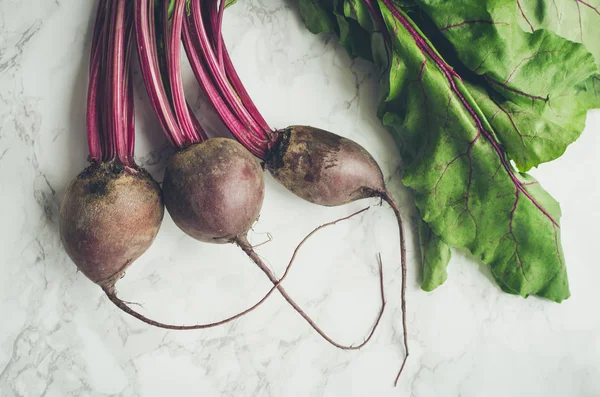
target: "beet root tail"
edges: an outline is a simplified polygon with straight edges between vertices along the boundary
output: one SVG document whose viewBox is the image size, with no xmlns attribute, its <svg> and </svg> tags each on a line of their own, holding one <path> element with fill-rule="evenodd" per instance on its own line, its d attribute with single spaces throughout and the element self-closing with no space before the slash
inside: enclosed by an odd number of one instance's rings
<svg viewBox="0 0 600 397">
<path fill-rule="evenodd" d="M 178 325 L 168 324 L 153 320 L 134 310 L 124 301 L 117 296 L 114 287 L 107 288 L 103 287 L 103 290 L 111 302 L 120 309 L 131 316 L 147 324 L 160 328 L 172 330 L 190 330 L 205 329 L 219 326 L 240 318 L 254 310 L 264 303 L 277 288 L 280 282 L 278 279 L 272 288 L 258 301 L 254 304 L 246 309 L 234 315 L 218 321 L 210 323 L 190 325 Z"/>
<path fill-rule="evenodd" d="M 238 237 L 235 242 L 253 261 L 267 276 L 284 298 L 304 319 L 321 337 L 334 346 L 343 350 L 357 350 L 363 347 L 370 341 L 378 326 L 383 315 L 386 303 L 385 298 L 383 280 L 383 270 L 380 256 L 378 257 L 379 273 L 379 283 L 381 295 L 381 305 L 375 321 L 370 331 L 367 336 L 360 344 L 354 345 L 346 345 L 339 343 L 334 340 L 314 322 L 310 316 L 292 299 L 284 288 L 280 284 L 286 277 L 300 249 L 306 241 L 318 231 L 324 228 L 335 224 L 341 221 L 346 220 L 367 210 L 367 207 L 348 216 L 322 225 L 316 228 L 305 237 L 298 245 L 294 251 L 285 273 L 278 282 L 276 277 L 255 251 L 245 235 Z"/>
<path fill-rule="evenodd" d="M 399 230 L 400 238 L 401 262 L 402 281 L 401 292 L 401 306 L 402 316 L 403 336 L 403 340 L 405 351 L 405 356 L 403 360 L 394 382 L 394 386 L 396 386 L 408 359 L 409 355 L 409 350 L 407 338 L 406 311 L 406 281 L 407 275 L 406 257 L 405 236 L 405 232 L 403 222 L 398 205 L 396 203 L 388 192 L 386 191 L 380 193 L 381 199 L 387 203 L 393 211 L 397 220 Z"/>
</svg>

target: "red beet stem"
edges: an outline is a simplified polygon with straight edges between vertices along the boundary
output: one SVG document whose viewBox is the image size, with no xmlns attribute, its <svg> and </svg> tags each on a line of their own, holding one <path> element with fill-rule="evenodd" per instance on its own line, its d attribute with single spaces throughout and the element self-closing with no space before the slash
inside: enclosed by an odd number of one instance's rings
<svg viewBox="0 0 600 397">
<path fill-rule="evenodd" d="M 135 114 L 134 101 L 133 82 L 131 78 L 131 60 L 132 46 L 134 41 L 133 34 L 133 23 L 132 14 L 130 11 L 126 16 L 126 26 L 127 30 L 126 35 L 125 68 L 123 86 L 123 95 L 125 99 L 124 106 L 125 133 L 127 150 L 127 157 L 133 165 L 134 159 L 135 135 Z"/>
<path fill-rule="evenodd" d="M 109 159 L 116 157 L 125 165 L 131 166 L 132 165 L 128 155 L 126 128 L 125 122 L 126 118 L 124 113 L 126 103 L 124 77 L 126 67 L 125 64 L 126 41 L 125 37 L 126 33 L 125 20 L 125 0 L 113 0 L 111 28 L 109 32 L 110 38 L 109 40 L 110 50 L 109 66 L 110 86 L 108 98 L 109 108 L 109 124 L 108 128 L 110 136 L 111 146 L 108 155 Z"/>
<path fill-rule="evenodd" d="M 223 55 L 224 69 L 227 78 L 235 91 L 239 97 L 241 102 L 253 118 L 259 125 L 264 133 L 268 136 L 272 135 L 273 131 L 258 110 L 241 81 L 236 71 L 228 52 L 222 36 L 222 26 L 223 14 L 220 7 L 218 18 L 214 10 L 217 0 L 210 0 L 205 3 L 207 5 L 211 28 L 208 32 L 209 38 L 217 48 L 221 50 Z"/>
<path fill-rule="evenodd" d="M 162 29 L 159 36 L 155 23 L 155 8 L 153 0 L 135 0 L 135 24 L 138 37 L 138 53 L 144 81 L 150 101 L 162 127 L 172 146 L 179 149 L 194 143 L 202 142 L 208 138 L 186 100 L 181 77 L 180 48 L 180 42 L 182 34 L 183 16 L 185 9 L 185 1 L 176 1 L 171 24 L 169 20 L 169 0 L 163 0 L 159 20 Z M 159 42 L 163 47 L 159 58 Z"/>
<path fill-rule="evenodd" d="M 207 27 L 203 18 L 202 3 L 198 0 L 191 0 L 191 11 L 187 18 L 187 40 L 184 36 L 186 51 L 196 77 L 223 121 L 235 137 L 253 154 L 262 159 L 266 158 L 267 148 L 269 137 L 245 107 L 230 83 L 221 67 L 213 49 L 213 42 L 209 37 Z M 215 18 L 218 18 L 217 4 L 210 3 L 214 5 L 210 10 L 215 13 Z M 200 55 L 204 58 L 204 63 L 200 59 Z"/>
<path fill-rule="evenodd" d="M 181 133 L 176 119 L 172 111 L 171 106 L 164 87 L 160 72 L 156 42 L 156 30 L 154 20 L 154 0 L 134 0 L 134 23 L 136 32 L 138 56 L 144 81 L 150 102 L 157 116 L 162 129 L 173 147 L 180 148 L 186 146 L 186 137 Z"/>
<path fill-rule="evenodd" d="M 244 147 L 254 154 L 261 153 L 260 147 L 256 145 L 246 133 L 238 133 L 246 129 L 231 111 L 220 95 L 212 80 L 203 61 L 196 50 L 199 45 L 193 22 L 188 18 L 183 28 L 183 41 L 190 65 L 201 87 L 213 105 L 225 125 L 236 137 Z"/>
<path fill-rule="evenodd" d="M 131 18 L 129 4 L 124 0 L 100 0 L 97 12 L 92 42 L 87 100 L 87 128 L 89 152 L 89 160 L 96 162 L 118 160 L 124 165 L 130 167 L 134 166 L 133 156 L 134 132 L 133 107 L 133 92 L 130 86 L 129 69 L 129 62 L 132 37 Z"/>
<path fill-rule="evenodd" d="M 222 27 L 222 22 L 224 14 L 225 6 L 225 0 L 216 0 L 219 4 L 217 20 L 216 28 L 215 32 L 216 38 L 216 49 L 218 64 L 222 70 L 224 69 L 223 56 L 223 41 L 221 33 Z M 214 13 L 210 13 L 211 17 Z"/>
<path fill-rule="evenodd" d="M 174 110 L 182 132 L 192 142 L 200 142 L 200 135 L 196 129 L 200 124 L 192 121 L 193 113 L 190 113 L 186 102 L 181 76 L 180 53 L 180 43 L 182 36 L 183 17 L 185 9 L 185 1 L 176 1 L 173 13 L 171 28 L 169 30 L 168 12 L 169 0 L 164 0 L 166 8 L 163 12 L 165 30 L 169 33 L 165 36 L 163 41 L 169 45 L 166 48 L 168 67 L 168 75 L 170 83 Z"/>
<path fill-rule="evenodd" d="M 99 162 L 102 160 L 102 138 L 100 130 L 101 121 L 98 111 L 99 106 L 98 101 L 100 100 L 98 93 L 100 82 L 101 53 L 103 49 L 104 29 L 104 23 L 106 8 L 106 0 L 100 0 L 99 2 L 92 41 L 92 45 L 90 61 L 88 90 L 87 95 L 87 132 L 90 161 Z"/>
<path fill-rule="evenodd" d="M 228 104 L 236 116 L 247 128 L 252 134 L 260 136 L 260 128 L 254 120 L 243 106 L 236 94 L 228 83 L 227 79 L 222 70 L 219 68 L 218 61 L 211 45 L 203 18 L 201 0 L 191 0 L 191 7 L 192 11 L 191 15 L 198 37 L 201 52 L 205 59 L 208 70 L 221 94 L 226 100 Z"/>
</svg>

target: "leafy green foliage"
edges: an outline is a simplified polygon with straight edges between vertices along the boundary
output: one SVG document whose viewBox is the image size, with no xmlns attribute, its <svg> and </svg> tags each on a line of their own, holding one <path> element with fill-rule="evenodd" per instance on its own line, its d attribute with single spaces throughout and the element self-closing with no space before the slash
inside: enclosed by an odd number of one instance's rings
<svg viewBox="0 0 600 397">
<path fill-rule="evenodd" d="M 489 266 L 503 291 L 524 296 L 534 294 L 559 302 L 570 296 L 560 238 L 560 209 L 558 204 L 532 177 L 513 168 L 511 159 L 523 170 L 560 156 L 568 145 L 580 135 L 589 103 L 579 96 L 580 89 L 597 71 L 593 58 L 583 45 L 574 43 L 546 30 L 527 33 L 518 27 L 516 3 L 507 0 L 469 1 L 417 0 L 418 10 L 411 1 L 393 5 L 389 0 L 320 0 L 317 12 L 305 16 L 308 7 L 300 7 L 305 20 L 325 15 L 339 26 L 328 29 L 340 35 L 343 30 L 343 43 L 368 33 L 373 40 L 359 40 L 360 49 L 352 46 L 351 55 L 369 51 L 373 60 L 387 73 L 381 82 L 381 99 L 378 115 L 395 137 L 406 165 L 404 183 L 413 190 L 420 213 L 427 225 L 421 229 L 424 276 L 423 288 L 429 290 L 444 282 L 450 253 L 448 246 L 466 248 Z M 422 11 L 426 13 L 453 52 L 450 57 L 457 62 L 456 69 L 448 64 L 407 13 L 420 20 Z M 350 22 L 342 29 L 339 25 L 341 15 Z M 387 47 L 379 46 L 377 38 L 386 40 Z"/>
<path fill-rule="evenodd" d="M 443 284 L 447 278 L 447 268 L 451 255 L 450 249 L 431 229 L 425 222 L 421 220 L 418 225 L 420 243 L 421 247 L 423 274 L 423 279 L 421 284 L 421 288 L 426 291 L 431 291 Z"/>
<path fill-rule="evenodd" d="M 436 0 L 417 0 L 423 11 L 428 15 L 452 46 L 458 59 L 471 71 L 485 78 L 486 85 L 494 91 L 491 95 L 478 95 L 484 102 L 480 106 L 512 159 L 520 170 L 524 171 L 561 156 L 568 145 L 578 138 L 585 124 L 585 118 L 589 105 L 578 95 L 581 91 L 578 87 L 596 72 L 593 57 L 583 45 L 569 41 L 548 30 L 537 30 L 532 33 L 518 28 L 518 8 L 514 0 L 498 0 L 478 2 L 474 5 L 472 0 L 455 0 L 451 2 Z"/>
<path fill-rule="evenodd" d="M 522 29 L 533 32 L 539 29 L 546 29 L 572 41 L 584 44 L 593 55 L 600 71 L 600 1 L 596 0 L 540 0 L 532 1 L 516 0 L 519 12 L 518 21 Z M 577 87 L 581 90 L 580 97 L 592 107 L 596 108 L 600 107 L 600 73 L 596 73 L 584 83 Z"/>
<path fill-rule="evenodd" d="M 335 27 L 334 22 L 330 19 L 330 15 L 324 10 L 318 0 L 307 0 L 299 3 L 300 12 L 303 20 L 309 31 L 315 34 L 322 33 L 335 32 Z"/>
</svg>

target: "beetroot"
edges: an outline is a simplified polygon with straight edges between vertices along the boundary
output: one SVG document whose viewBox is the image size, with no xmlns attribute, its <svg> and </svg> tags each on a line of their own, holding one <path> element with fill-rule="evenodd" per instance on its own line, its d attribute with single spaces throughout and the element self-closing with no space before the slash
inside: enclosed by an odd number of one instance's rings
<svg viewBox="0 0 600 397">
<path fill-rule="evenodd" d="M 227 243 L 235 241 L 238 236 L 245 235 L 260 214 L 264 196 L 264 181 L 263 172 L 257 160 L 237 141 L 225 138 L 213 138 L 204 142 L 185 148 L 172 156 L 166 168 L 163 186 L 165 204 L 173 220 L 184 232 L 200 241 L 218 243 Z"/>
<path fill-rule="evenodd" d="M 164 214 L 164 210 L 159 185 L 143 168 L 138 167 L 133 159 L 134 141 L 134 116 L 132 86 L 129 76 L 128 62 L 132 36 L 131 23 L 127 24 L 130 9 L 124 1 L 100 0 L 92 42 L 87 109 L 87 128 L 90 165 L 69 184 L 60 208 L 59 224 L 61 239 L 66 251 L 78 268 L 91 280 L 100 286 L 111 298 L 115 298 L 114 285 L 122 276 L 127 268 L 149 248 L 157 234 Z"/>
<path fill-rule="evenodd" d="M 134 132 L 132 89 L 127 63 L 132 30 L 125 22 L 129 11 L 124 2 L 103 0 L 99 4 L 92 45 L 88 94 L 87 123 L 90 165 L 73 180 L 68 187 L 61 205 L 59 222 L 62 242 L 69 256 L 88 278 L 112 293 L 116 281 L 121 277 L 128 266 L 145 252 L 152 243 L 159 229 L 164 212 L 159 186 L 145 170 L 137 166 L 133 160 Z"/>
<path fill-rule="evenodd" d="M 277 144 L 267 153 L 267 167 L 275 179 L 296 195 L 310 202 L 326 206 L 335 206 L 345 204 L 359 199 L 381 196 L 385 191 L 383 176 L 379 167 L 373 158 L 364 148 L 353 141 L 320 129 L 304 126 L 292 126 L 279 132 Z"/>
<path fill-rule="evenodd" d="M 68 187 L 60 208 L 60 231 L 63 244 L 70 257 L 80 270 L 91 280 L 106 289 L 111 289 L 127 268 L 149 248 L 158 232 L 164 212 L 159 186 L 145 170 L 121 167 L 114 162 L 92 164 L 76 177 Z"/>
</svg>

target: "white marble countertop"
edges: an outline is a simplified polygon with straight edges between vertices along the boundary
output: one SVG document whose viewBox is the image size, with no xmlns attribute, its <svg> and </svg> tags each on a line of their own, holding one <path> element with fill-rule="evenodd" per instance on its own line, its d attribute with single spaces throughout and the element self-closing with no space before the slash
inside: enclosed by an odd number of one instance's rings
<svg viewBox="0 0 600 397">
<path fill-rule="evenodd" d="M 87 164 L 84 109 L 93 0 L 1 0 L 0 5 L 0 236 L 0 397 L 117 396 L 124 397 L 193 396 L 341 396 L 583 397 L 600 396 L 600 337 L 598 233 L 600 222 L 600 112 L 590 112 L 583 136 L 558 160 L 532 172 L 562 205 L 562 238 L 573 296 L 560 305 L 535 298 L 524 299 L 502 293 L 491 280 L 489 270 L 460 252 L 454 252 L 447 283 L 432 293 L 421 292 L 414 224 L 409 227 L 408 328 L 412 354 L 397 389 L 391 385 L 403 355 L 399 303 L 400 277 L 396 227 L 388 208 L 375 206 L 363 216 L 322 232 L 305 246 L 286 284 L 289 291 L 332 336 L 345 343 L 360 341 L 373 320 L 378 303 L 375 253 L 382 252 L 388 305 L 380 327 L 371 343 L 358 352 L 339 351 L 319 338 L 277 294 L 252 315 L 222 327 L 205 331 L 179 332 L 151 328 L 117 310 L 94 284 L 77 271 L 62 249 L 57 230 L 57 210 L 67 183 Z M 398 154 L 392 141 L 375 116 L 376 75 L 364 62 L 352 62 L 336 43 L 308 33 L 292 3 L 281 0 L 243 0 L 226 13 L 225 36 L 243 81 L 273 127 L 309 123 L 355 139 L 376 157 L 408 220 L 414 223 L 412 197 L 400 184 Z M 267 278 L 235 247 L 200 244 L 181 233 L 167 215 L 154 245 L 117 285 L 122 299 L 143 303 L 143 312 L 155 318 L 178 323 L 215 320 L 239 310 L 269 290 Z M 259 243 L 270 233 L 274 240 L 258 249 L 280 275 L 298 241 L 315 226 L 377 201 L 326 209 L 299 200 L 268 176 L 264 209 L 250 239 Z M 137 72 L 138 162 L 160 179 L 168 149 L 149 107 Z M 200 98 L 194 79 L 186 73 L 186 87 L 203 120 L 219 132 L 220 124 Z"/>
</svg>

